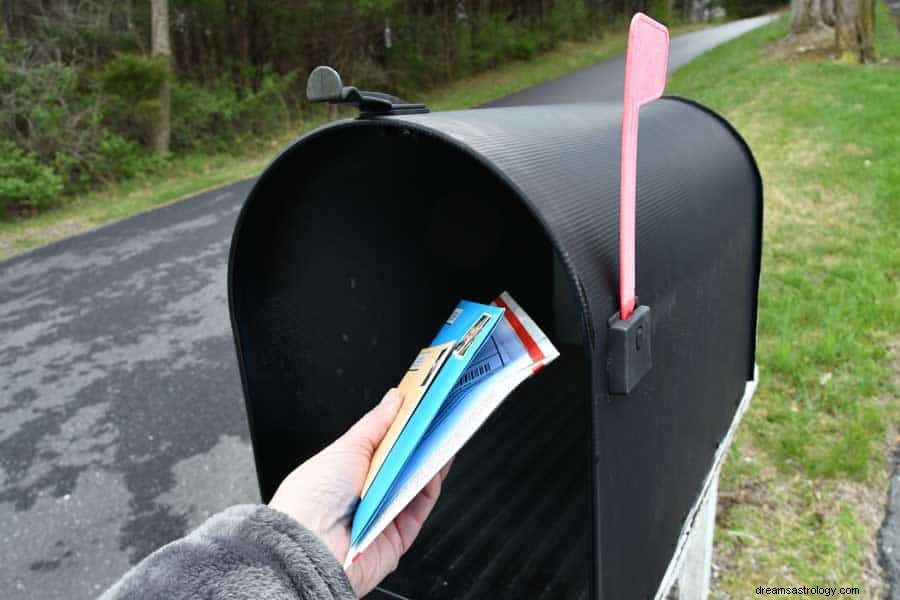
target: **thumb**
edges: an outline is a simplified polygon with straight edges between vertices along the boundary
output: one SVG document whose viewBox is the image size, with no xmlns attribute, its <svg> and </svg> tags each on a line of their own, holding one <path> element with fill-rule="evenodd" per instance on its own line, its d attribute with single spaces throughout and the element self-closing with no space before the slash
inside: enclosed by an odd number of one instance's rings
<svg viewBox="0 0 900 600">
<path fill-rule="evenodd" d="M 367 413 L 336 441 L 335 445 L 351 447 L 362 451 L 370 458 L 384 437 L 397 414 L 402 403 L 400 395 L 396 388 L 391 388 L 384 397 L 381 402 Z"/>
</svg>

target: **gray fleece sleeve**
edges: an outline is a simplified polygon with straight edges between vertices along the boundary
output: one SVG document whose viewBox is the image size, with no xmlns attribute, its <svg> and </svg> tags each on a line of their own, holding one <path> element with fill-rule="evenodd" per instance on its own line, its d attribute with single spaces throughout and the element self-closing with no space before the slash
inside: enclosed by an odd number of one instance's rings
<svg viewBox="0 0 900 600">
<path fill-rule="evenodd" d="M 159 549 L 135 566 L 118 582 L 101 596 L 101 600 L 166 598 L 171 599 L 206 598 L 222 600 L 256 599 L 343 600 L 356 599 L 351 586 L 340 564 L 319 539 L 289 516 L 262 505 L 243 505 L 230 508 L 212 517 L 190 534 Z"/>
</svg>

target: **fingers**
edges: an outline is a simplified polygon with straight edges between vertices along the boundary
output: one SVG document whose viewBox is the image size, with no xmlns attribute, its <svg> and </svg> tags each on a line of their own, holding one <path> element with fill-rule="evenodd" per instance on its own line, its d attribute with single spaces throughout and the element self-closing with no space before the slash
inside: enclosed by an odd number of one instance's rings
<svg viewBox="0 0 900 600">
<path fill-rule="evenodd" d="M 455 459 L 453 455 L 444 467 L 440 470 L 439 474 L 442 481 L 446 479 L 453 464 Z"/>
<path fill-rule="evenodd" d="M 452 464 L 452 458 L 429 482 L 425 487 L 395 519 L 395 524 L 400 537 L 401 548 L 399 553 L 404 554 L 411 546 L 434 507 L 440 495 L 443 482 L 447 475 Z"/>
<path fill-rule="evenodd" d="M 445 466 L 434 476 L 420 493 L 415 497 L 401 514 L 405 513 L 414 520 L 418 521 L 421 526 L 430 514 L 440 495 L 443 485 L 451 467 L 454 459 L 452 457 Z M 407 549 L 411 544 L 412 540 L 406 546 Z"/>
<path fill-rule="evenodd" d="M 395 550 L 399 545 L 398 537 L 395 531 L 387 531 L 377 540 L 345 570 L 354 592 L 358 598 L 363 598 L 386 577 L 395 570 L 399 562 L 400 555 Z"/>
<path fill-rule="evenodd" d="M 401 404 L 401 399 L 398 391 L 394 387 L 387 393 L 379 404 L 367 413 L 348 430 L 336 443 L 358 448 L 370 457 L 387 432 L 398 412 Z"/>
<path fill-rule="evenodd" d="M 441 484 L 446 465 L 414 499 L 377 538 L 346 570 L 348 577 L 355 592 L 360 598 L 377 585 L 382 579 L 395 570 L 400 559 L 410 547 L 418 535 L 426 518 L 430 513 L 440 493 Z"/>
<path fill-rule="evenodd" d="M 423 525 L 436 503 L 441 491 L 442 484 L 450 469 L 454 459 L 450 459 L 408 506 L 399 514 L 387 529 L 346 570 L 354 590 L 360 598 L 364 595 L 395 569 L 401 557 L 411 546 L 420 532 Z"/>
</svg>

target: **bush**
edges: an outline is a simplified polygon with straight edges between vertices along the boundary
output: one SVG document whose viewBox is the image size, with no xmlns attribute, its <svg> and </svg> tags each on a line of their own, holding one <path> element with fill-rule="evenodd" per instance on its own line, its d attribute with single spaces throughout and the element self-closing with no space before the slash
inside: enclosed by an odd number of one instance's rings
<svg viewBox="0 0 900 600">
<path fill-rule="evenodd" d="M 582 0 L 562 0 L 555 3 L 551 10 L 550 19 L 553 44 L 562 39 L 583 39 L 592 33 L 592 16 L 589 10 L 589 3 Z"/>
<path fill-rule="evenodd" d="M 46 208 L 54 203 L 63 189 L 63 180 L 51 166 L 40 163 L 37 157 L 18 148 L 11 142 L 4 140 L 0 142 L 0 209 L 6 210 L 18 206 L 24 206 L 34 208 Z"/>
<path fill-rule="evenodd" d="M 103 181 L 113 181 L 125 179 L 153 172 L 159 169 L 165 162 L 165 158 L 159 155 L 148 153 L 136 143 L 125 139 L 117 134 L 106 132 L 100 140 L 97 147 L 97 159 L 94 163 L 92 175 L 95 179 Z"/>
<path fill-rule="evenodd" d="M 720 4 L 726 11 L 728 18 L 744 18 L 759 15 L 767 12 L 784 8 L 787 3 L 786 0 L 718 0 L 713 4 Z"/>
<path fill-rule="evenodd" d="M 232 82 L 223 80 L 203 85 L 191 81 L 179 80 L 174 82 L 172 101 L 172 147 L 176 152 L 197 149 L 225 152 L 233 150 L 235 141 L 246 135 L 258 135 L 270 133 L 288 125 L 292 112 L 288 98 L 295 96 L 296 75 L 290 74 L 286 76 L 266 75 L 257 90 L 242 90 Z"/>
<path fill-rule="evenodd" d="M 520 60 L 527 60 L 532 58 L 539 52 L 544 49 L 544 43 L 539 33 L 532 31 L 524 30 L 514 34 L 505 53 L 510 58 Z"/>
<path fill-rule="evenodd" d="M 81 189 L 83 183 L 90 180 L 92 163 L 96 158 L 96 147 L 104 132 L 102 120 L 102 97 L 97 86 L 84 76 L 74 67 L 55 62 L 40 63 L 24 44 L 0 43 L 0 136 L 28 156 L 42 164 L 51 166 L 51 170 L 61 179 L 66 191 Z"/>
<path fill-rule="evenodd" d="M 283 76 L 268 74 L 264 75 L 258 89 L 242 96 L 240 107 L 241 118 L 245 132 L 270 132 L 287 125 L 290 119 L 288 96 L 297 79 L 296 71 Z"/>
<path fill-rule="evenodd" d="M 105 94 L 103 110 L 104 123 L 113 131 L 128 139 L 146 144 L 153 127 L 159 118 L 160 104 L 159 97 L 162 85 L 169 76 L 168 63 L 164 58 L 125 53 L 119 53 L 99 72 L 97 77 Z"/>
<path fill-rule="evenodd" d="M 503 19 L 495 17 L 485 19 L 477 25 L 473 37 L 473 55 L 472 62 L 475 69 L 479 71 L 493 67 L 509 57 L 509 49 L 515 45 L 515 34 L 510 25 Z"/>
<path fill-rule="evenodd" d="M 652 0 L 648 13 L 651 17 L 660 22 L 667 25 L 672 25 L 674 21 L 674 14 L 672 14 L 671 3 L 666 0 Z"/>
</svg>

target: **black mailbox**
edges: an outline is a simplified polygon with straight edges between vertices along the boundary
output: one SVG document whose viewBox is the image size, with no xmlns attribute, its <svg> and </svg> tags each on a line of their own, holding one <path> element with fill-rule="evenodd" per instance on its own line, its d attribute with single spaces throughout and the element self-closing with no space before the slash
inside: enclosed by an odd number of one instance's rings
<svg viewBox="0 0 900 600">
<path fill-rule="evenodd" d="M 607 322 L 617 309 L 618 198 L 621 105 L 540 106 L 368 117 L 332 123 L 299 139 L 264 172 L 245 203 L 234 232 L 229 269 L 230 306 L 262 496 L 267 500 L 292 468 L 334 439 L 395 385 L 414 355 L 460 299 L 487 301 L 508 289 L 561 350 L 561 359 L 513 393 L 460 454 L 437 507 L 414 547 L 383 585 L 385 598 L 651 598 L 658 587 L 753 372 L 762 218 L 762 190 L 759 172 L 745 143 L 721 117 L 690 101 L 666 97 L 642 108 L 637 201 L 637 288 L 640 304 L 652 308 L 652 368 L 628 396 L 608 393 Z"/>
</svg>

